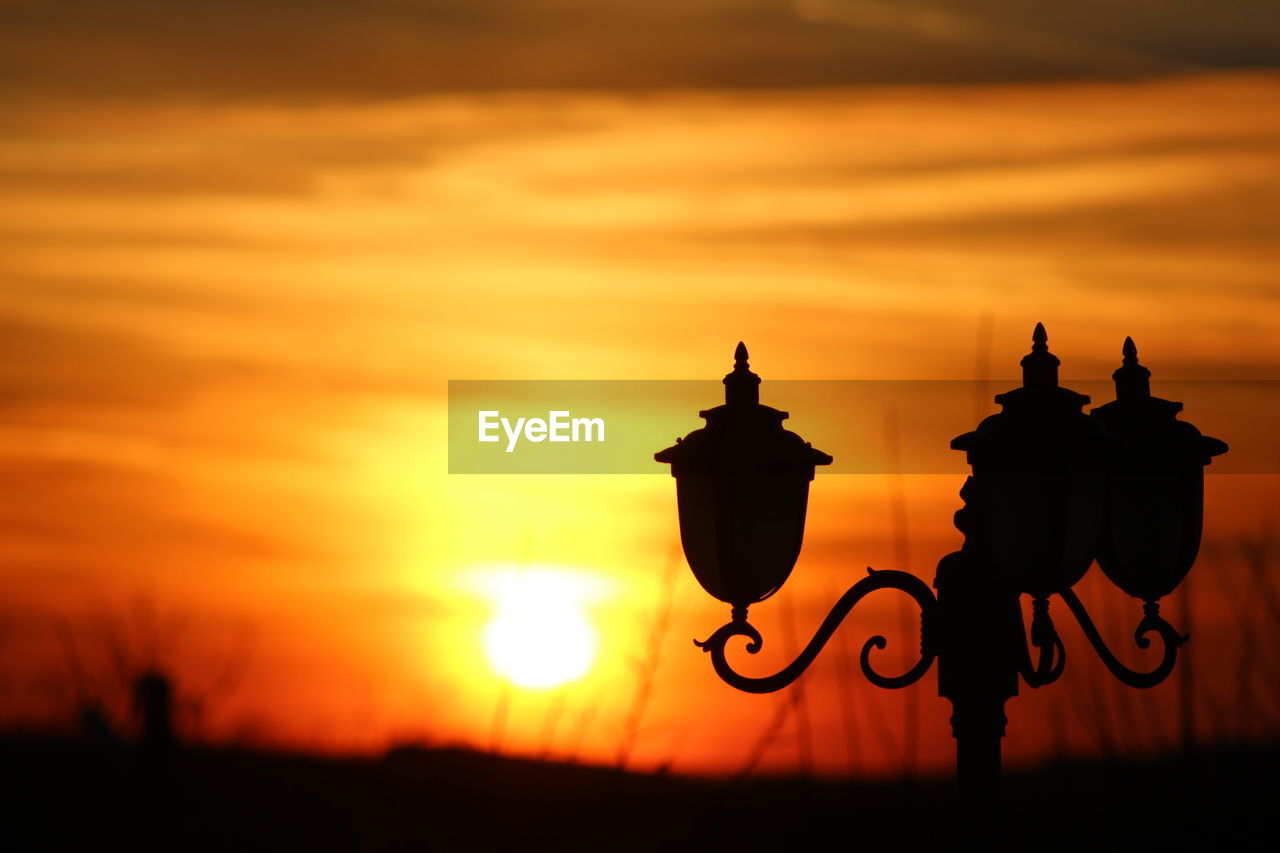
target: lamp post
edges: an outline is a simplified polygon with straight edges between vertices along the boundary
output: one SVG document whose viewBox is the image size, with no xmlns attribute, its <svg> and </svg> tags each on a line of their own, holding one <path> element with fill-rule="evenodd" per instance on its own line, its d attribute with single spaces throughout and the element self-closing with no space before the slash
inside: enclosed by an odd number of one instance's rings
<svg viewBox="0 0 1280 853">
<path fill-rule="evenodd" d="M 964 796 L 989 803 L 998 796 L 1006 701 L 1018 693 L 1020 679 L 1035 689 L 1059 679 L 1066 655 L 1050 614 L 1050 598 L 1060 597 L 1109 671 L 1129 687 L 1152 687 L 1167 678 L 1185 639 L 1159 614 L 1159 599 L 1173 590 L 1189 572 L 1199 548 L 1203 511 L 1203 468 L 1228 446 L 1176 418 L 1182 404 L 1150 396 L 1149 371 L 1140 364 L 1131 338 L 1124 341 L 1122 366 L 1114 373 L 1116 400 L 1085 414 L 1088 397 L 1057 385 L 1059 360 L 1049 351 L 1044 326 L 1036 324 L 1031 353 L 1022 359 L 1023 385 L 994 398 L 1003 408 L 950 445 L 965 452 L 972 471 L 959 493 L 964 502 L 953 523 L 965 535 L 961 549 L 940 559 L 933 590 L 919 578 L 899 570 L 872 570 L 844 593 L 796 659 L 772 675 L 750 678 L 732 669 L 725 651 L 729 639 L 745 636 L 747 653 L 758 653 L 764 638 L 748 620 L 748 608 L 775 593 L 787 579 L 800 553 L 809 486 L 817 467 L 833 460 L 780 425 L 788 414 L 759 403 L 759 377 L 749 370 L 746 346 L 738 343 L 733 371 L 724 378 L 726 404 L 701 412 L 707 424 L 654 457 L 673 466 L 683 550 L 696 578 L 711 595 L 731 605 L 731 620 L 697 645 L 709 654 L 717 676 L 733 687 L 749 693 L 770 693 L 787 687 L 804 672 L 855 605 L 873 590 L 894 589 L 911 596 L 921 611 L 920 659 L 904 674 L 886 675 L 872 667 L 871 653 L 888 645 L 883 635 L 868 638 L 859 655 L 860 670 L 874 686 L 900 689 L 921 679 L 937 658 L 939 694 L 951 701 L 957 779 Z M 1073 588 L 1096 560 L 1110 581 L 1144 604 L 1134 637 L 1139 648 L 1148 649 L 1152 632 L 1162 640 L 1162 660 L 1148 672 L 1129 669 L 1107 647 Z M 1028 634 L 1020 602 L 1023 595 L 1032 597 L 1032 620 Z"/>
</svg>

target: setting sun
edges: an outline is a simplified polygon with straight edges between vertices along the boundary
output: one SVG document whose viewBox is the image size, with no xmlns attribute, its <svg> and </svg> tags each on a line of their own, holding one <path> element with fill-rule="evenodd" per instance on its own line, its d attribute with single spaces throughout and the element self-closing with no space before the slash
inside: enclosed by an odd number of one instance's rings
<svg viewBox="0 0 1280 853">
<path fill-rule="evenodd" d="M 497 674 L 517 686 L 532 689 L 552 688 L 580 679 L 589 671 L 596 657 L 597 634 L 586 613 L 584 583 L 571 573 L 552 569 L 527 569 L 497 578 L 492 588 L 496 602 L 494 614 L 485 628 L 483 638 L 485 653 L 490 665 Z"/>
</svg>

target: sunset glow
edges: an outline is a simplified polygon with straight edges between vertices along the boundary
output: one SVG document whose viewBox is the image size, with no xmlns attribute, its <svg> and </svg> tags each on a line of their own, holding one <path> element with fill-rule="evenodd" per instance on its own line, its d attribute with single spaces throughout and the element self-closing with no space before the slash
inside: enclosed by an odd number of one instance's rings
<svg viewBox="0 0 1280 853">
<path fill-rule="evenodd" d="M 580 679 L 588 672 L 597 657 L 597 633 L 587 614 L 586 603 L 590 587 L 579 577 L 567 572 L 550 569 L 530 569 L 495 576 L 493 580 L 496 601 L 493 615 L 484 630 L 484 647 L 488 662 L 496 673 L 518 687 L 533 689 L 557 687 Z"/>
</svg>

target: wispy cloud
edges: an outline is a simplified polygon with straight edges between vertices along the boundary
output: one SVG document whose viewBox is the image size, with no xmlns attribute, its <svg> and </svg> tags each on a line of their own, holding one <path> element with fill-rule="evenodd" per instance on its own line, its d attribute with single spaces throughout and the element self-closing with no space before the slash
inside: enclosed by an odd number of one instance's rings
<svg viewBox="0 0 1280 853">
<path fill-rule="evenodd" d="M 1051 30 L 1054 22 L 1045 20 L 1044 29 L 1002 21 L 991 13 L 969 12 L 948 5 L 910 0 L 793 0 L 796 11 L 805 20 L 843 25 L 862 30 L 874 30 L 908 34 L 936 44 L 956 44 L 1056 65 L 1068 70 L 1100 75 L 1150 74 L 1204 70 L 1201 63 L 1156 54 L 1126 42 L 1131 34 L 1118 26 L 1113 43 Z"/>
</svg>

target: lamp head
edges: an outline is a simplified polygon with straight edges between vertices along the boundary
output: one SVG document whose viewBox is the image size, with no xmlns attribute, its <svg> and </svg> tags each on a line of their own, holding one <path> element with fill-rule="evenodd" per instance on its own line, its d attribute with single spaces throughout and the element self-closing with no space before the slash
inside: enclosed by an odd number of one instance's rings
<svg viewBox="0 0 1280 853">
<path fill-rule="evenodd" d="M 789 414 L 759 403 L 760 378 L 749 369 L 747 348 L 740 342 L 735 351 L 734 369 L 724 378 L 725 404 L 699 412 L 707 424 L 654 455 L 657 461 L 670 464 L 675 477 L 682 547 L 696 578 L 711 595 L 741 610 L 772 595 L 788 578 L 801 550 L 809 486 L 817 465 L 831 464 L 832 458 L 781 426 Z"/>
<path fill-rule="evenodd" d="M 1090 398 L 1058 385 L 1059 359 L 1049 351 L 1046 329 L 1038 322 L 1032 334 L 1032 351 L 1022 359 L 1023 385 L 994 397 L 1003 410 L 984 419 L 975 430 L 953 439 L 951 448 L 965 451 L 974 473 L 966 487 L 965 529 L 967 547 L 980 552 L 995 565 L 1006 588 L 1042 598 L 1076 584 L 1092 564 L 1101 534 L 1102 466 L 1107 437 L 1103 428 L 1081 411 Z"/>
<path fill-rule="evenodd" d="M 1202 435 L 1196 427 L 1177 418 L 1184 405 L 1150 395 L 1150 371 L 1138 361 L 1138 351 L 1131 337 L 1122 346 L 1123 363 L 1113 374 L 1117 399 L 1093 410 L 1090 414 L 1120 439 L 1109 456 L 1104 530 L 1097 561 L 1110 580 L 1130 595 L 1151 602 L 1169 593 L 1186 577 L 1198 553 L 1203 523 L 1203 472 L 1214 456 L 1227 452 L 1227 445 L 1218 439 Z"/>
</svg>

